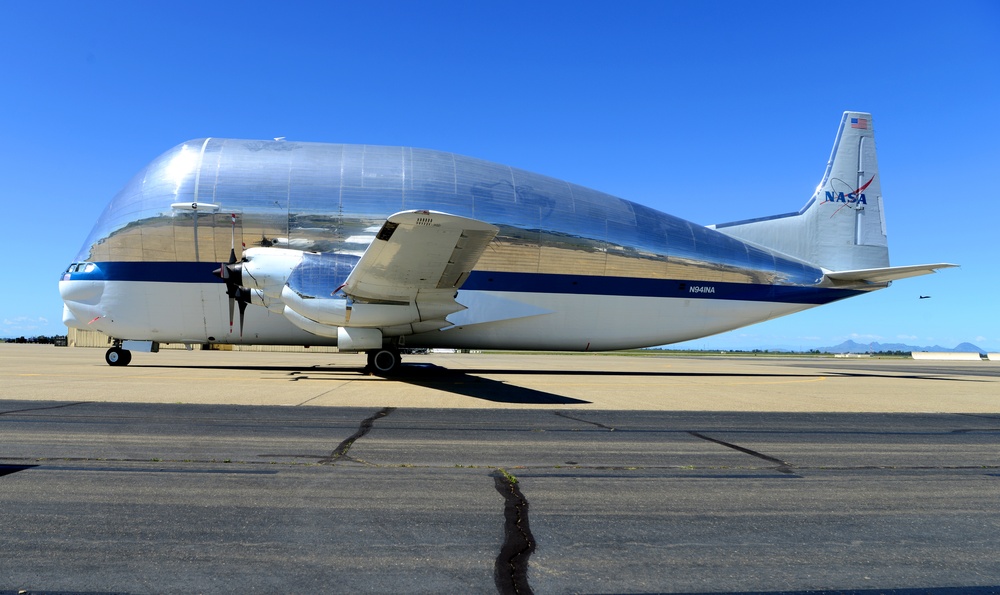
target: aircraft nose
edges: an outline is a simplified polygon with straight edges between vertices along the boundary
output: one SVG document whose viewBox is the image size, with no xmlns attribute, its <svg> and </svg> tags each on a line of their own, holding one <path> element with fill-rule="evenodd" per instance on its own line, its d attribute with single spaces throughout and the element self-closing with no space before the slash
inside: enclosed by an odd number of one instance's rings
<svg viewBox="0 0 1000 595">
<path fill-rule="evenodd" d="M 87 328 L 86 324 L 81 322 L 69 307 L 64 304 L 62 321 L 65 326 L 69 328 L 74 328 L 86 330 Z"/>
<path fill-rule="evenodd" d="M 104 285 L 103 281 L 71 280 L 59 281 L 59 292 L 64 302 L 74 302 L 95 305 L 99 302 L 103 293 Z"/>
</svg>

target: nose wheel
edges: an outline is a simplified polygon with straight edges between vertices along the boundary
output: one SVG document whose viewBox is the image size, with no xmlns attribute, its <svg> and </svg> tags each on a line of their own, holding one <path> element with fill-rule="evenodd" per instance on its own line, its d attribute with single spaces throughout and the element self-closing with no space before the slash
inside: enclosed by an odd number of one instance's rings
<svg viewBox="0 0 1000 595">
<path fill-rule="evenodd" d="M 105 355 L 105 359 L 108 365 L 113 366 L 127 366 L 131 360 L 131 351 L 123 349 L 119 347 L 113 347 L 108 349 Z"/>
<path fill-rule="evenodd" d="M 380 376 L 389 376 L 398 372 L 400 367 L 401 359 L 399 351 L 395 349 L 384 348 L 382 349 L 367 351 L 367 359 L 368 369 L 372 374 Z"/>
</svg>

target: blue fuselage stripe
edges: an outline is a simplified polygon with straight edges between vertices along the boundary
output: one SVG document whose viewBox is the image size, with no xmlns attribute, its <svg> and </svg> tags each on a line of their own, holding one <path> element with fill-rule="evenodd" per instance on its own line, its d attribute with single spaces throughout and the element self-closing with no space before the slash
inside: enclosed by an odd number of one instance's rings
<svg viewBox="0 0 1000 595">
<path fill-rule="evenodd" d="M 462 290 L 469 290 L 622 296 L 695 299 L 710 299 L 812 304 L 823 304 L 857 295 L 860 291 L 800 286 L 792 286 L 665 279 L 638 278 L 474 271 L 463 286 Z"/>
<path fill-rule="evenodd" d="M 811 286 L 775 285 L 684 280 L 509 272 L 473 271 L 462 287 L 462 290 L 563 294 L 730 300 L 821 305 L 863 293 L 857 290 L 823 288 Z M 87 273 L 77 272 L 64 274 L 63 280 L 118 281 L 178 283 L 223 283 L 211 273 L 220 267 L 220 263 L 188 262 L 97 262 L 94 271 Z"/>
</svg>

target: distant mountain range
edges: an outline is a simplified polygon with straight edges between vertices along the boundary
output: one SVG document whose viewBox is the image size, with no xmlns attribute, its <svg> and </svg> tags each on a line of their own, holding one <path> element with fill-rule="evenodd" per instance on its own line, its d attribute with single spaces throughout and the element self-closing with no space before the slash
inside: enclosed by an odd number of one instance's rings
<svg viewBox="0 0 1000 595">
<path fill-rule="evenodd" d="M 898 343 L 880 343 L 876 342 L 863 344 L 848 340 L 836 346 L 818 349 L 823 352 L 834 353 L 860 353 L 894 351 L 909 352 L 918 351 L 947 352 L 977 352 L 982 354 L 988 351 L 968 342 L 964 342 L 953 348 L 948 348 L 936 345 L 928 347 L 915 346 Z"/>
</svg>

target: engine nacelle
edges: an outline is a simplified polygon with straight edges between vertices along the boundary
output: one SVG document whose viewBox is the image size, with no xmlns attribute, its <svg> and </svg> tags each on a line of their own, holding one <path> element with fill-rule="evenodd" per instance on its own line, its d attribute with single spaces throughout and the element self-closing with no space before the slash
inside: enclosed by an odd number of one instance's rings
<svg viewBox="0 0 1000 595">
<path fill-rule="evenodd" d="M 338 350 L 342 352 L 347 352 L 380 349 L 384 343 L 381 330 L 370 328 L 358 328 L 338 327 Z"/>
<path fill-rule="evenodd" d="M 284 314 L 293 324 L 305 331 L 323 337 L 336 337 L 339 350 L 343 352 L 361 351 L 381 348 L 383 344 L 383 333 L 377 328 L 356 328 L 329 326 L 309 319 L 296 312 L 289 307 L 284 307 Z"/>
<path fill-rule="evenodd" d="M 304 252 L 296 250 L 258 247 L 247 249 L 244 253 L 244 261 L 237 265 L 233 265 L 232 273 L 242 275 L 238 280 L 240 285 L 253 290 L 258 290 L 263 294 L 262 298 L 278 299 L 291 273 L 302 259 Z M 261 305 L 265 305 L 267 300 L 261 299 Z"/>
<path fill-rule="evenodd" d="M 319 298 L 304 297 L 286 285 L 281 292 L 281 301 L 289 308 L 301 316 L 324 325 L 340 327 L 384 327 L 405 324 L 419 320 L 419 312 L 414 304 L 381 304 L 359 303 L 343 298 Z"/>
</svg>

